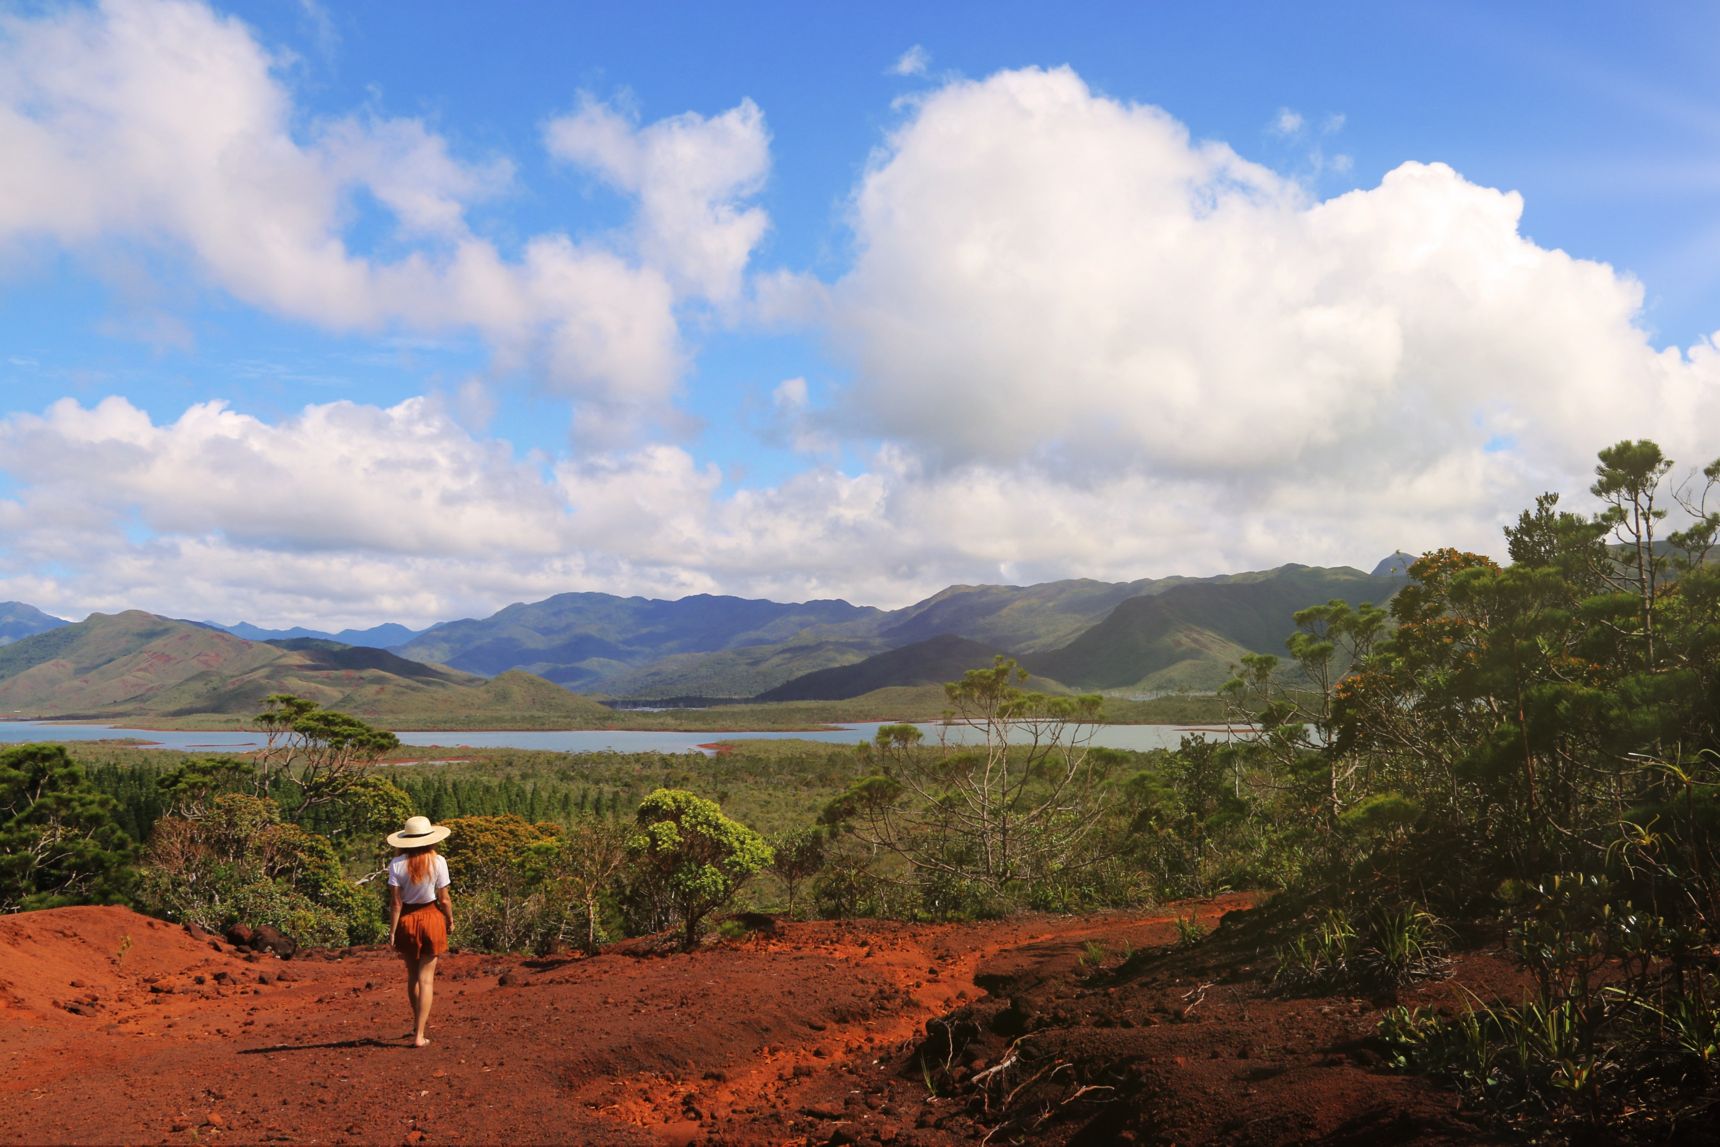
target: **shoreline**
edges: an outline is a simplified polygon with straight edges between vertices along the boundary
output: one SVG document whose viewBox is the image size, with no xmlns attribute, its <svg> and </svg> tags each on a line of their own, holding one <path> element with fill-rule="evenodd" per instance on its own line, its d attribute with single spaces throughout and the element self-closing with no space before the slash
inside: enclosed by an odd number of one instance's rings
<svg viewBox="0 0 1720 1147">
<path fill-rule="evenodd" d="M 383 730 L 396 733 L 523 732 L 554 733 L 571 732 L 704 733 L 801 732 L 834 732 L 850 724 L 871 723 L 867 721 L 844 721 L 815 724 L 778 725 L 740 724 L 725 726 L 697 725 L 621 725 L 567 726 L 500 721 L 481 725 L 392 727 Z M 119 716 L 98 718 L 40 716 L 0 718 L 0 724 L 42 724 L 84 727 L 110 727 L 145 732 L 182 733 L 261 733 L 260 729 L 248 724 L 213 725 L 209 724 L 165 724 L 156 719 L 136 719 Z M 359 719 L 382 729 L 378 719 L 352 714 Z M 900 719 L 911 723 L 936 724 L 935 720 L 916 721 Z M 138 738 L 117 737 L 113 740 L 134 740 Z"/>
<path fill-rule="evenodd" d="M 383 730 L 398 733 L 524 732 L 547 733 L 574 733 L 578 732 L 751 734 L 756 733 L 834 733 L 852 725 L 897 723 L 958 726 L 964 723 L 944 721 L 941 716 L 934 718 L 860 718 L 819 723 L 784 725 L 753 723 L 716 726 L 708 725 L 614 725 L 580 726 L 533 724 L 504 721 L 480 725 L 391 727 Z M 44 717 L 0 717 L 0 724 L 35 724 L 119 728 L 140 732 L 181 733 L 261 733 L 256 727 L 244 724 L 165 724 L 156 719 Z M 1195 724 L 1171 721 L 1093 721 L 1093 727 L 1169 727 L 1182 732 L 1239 734 L 1253 728 L 1247 725 Z M 383 728 L 376 720 L 353 713 L 362 720 Z M 115 741 L 140 740 L 134 737 L 114 737 Z"/>
</svg>

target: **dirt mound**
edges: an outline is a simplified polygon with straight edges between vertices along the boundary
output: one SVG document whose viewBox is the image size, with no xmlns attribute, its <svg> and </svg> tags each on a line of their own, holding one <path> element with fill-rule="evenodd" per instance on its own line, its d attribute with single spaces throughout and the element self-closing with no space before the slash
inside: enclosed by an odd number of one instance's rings
<svg viewBox="0 0 1720 1147">
<path fill-rule="evenodd" d="M 152 987 L 202 971 L 228 970 L 243 962 L 225 954 L 232 950 L 217 939 L 120 908 L 81 907 L 0 917 L 0 1015 L 0 1022 L 51 1022 L 75 1015 L 125 1012 Z"/>
<path fill-rule="evenodd" d="M 383 949 L 304 954 L 282 962 L 116 908 L 41 912 L 0 920 L 0 1143 L 258 1141 L 913 1144 L 1033 1142 L 1443 1142 L 1473 1130 L 1456 1115 L 1454 1097 L 1373 1067 L 1364 1041 L 1378 1012 L 1365 1000 L 1274 1000 L 1222 931 L 1205 945 L 1177 951 L 1176 912 L 941 925 L 884 922 L 788 923 L 686 954 L 519 959 L 453 953 L 442 962 L 429 1049 L 410 1050 L 399 962 Z M 1209 923 L 1246 901 L 1233 898 L 1192 909 Z"/>
</svg>

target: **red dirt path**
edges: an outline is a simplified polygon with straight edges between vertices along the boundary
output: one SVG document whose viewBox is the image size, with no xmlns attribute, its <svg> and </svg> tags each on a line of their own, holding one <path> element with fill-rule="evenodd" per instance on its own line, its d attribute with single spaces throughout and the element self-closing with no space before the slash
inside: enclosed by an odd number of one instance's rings
<svg viewBox="0 0 1720 1147">
<path fill-rule="evenodd" d="M 1003 1142 L 1448 1143 L 1473 1132 L 1450 1095 L 1374 1068 L 1363 1043 L 1378 1011 L 1362 1000 L 1274 1000 L 1246 973 L 1226 983 L 1187 952 L 1173 952 L 1175 912 L 940 925 L 863 922 L 783 924 L 775 935 L 711 943 L 695 953 L 539 960 L 454 954 L 441 963 L 429 1048 L 413 1051 L 399 1038 L 408 1026 L 399 962 L 382 948 L 262 958 L 120 908 L 72 908 L 0 918 L 0 1143 L 200 1142 L 921 1144 Z M 974 1075 L 1006 1058 L 1023 1016 L 1046 1064 L 1069 1062 L 1000 1109 L 1006 1089 L 981 1087 Z M 929 1020 L 948 1020 L 975 1034 L 928 1087 L 921 1046 Z M 1209 926 L 1243 899 L 1229 898 L 1194 908 Z M 1114 1080 L 1073 1100 L 1075 1078 Z M 1184 994 L 1210 982 L 1195 1009 Z M 991 1084 L 1026 1081 L 1003 1071 Z"/>
</svg>

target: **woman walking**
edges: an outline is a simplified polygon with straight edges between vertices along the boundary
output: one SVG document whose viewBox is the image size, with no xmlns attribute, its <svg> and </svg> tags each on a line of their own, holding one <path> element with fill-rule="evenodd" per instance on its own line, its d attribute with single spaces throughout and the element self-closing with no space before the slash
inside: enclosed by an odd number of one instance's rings
<svg viewBox="0 0 1720 1147">
<path fill-rule="evenodd" d="M 401 831 L 387 836 L 387 843 L 399 851 L 388 863 L 388 883 L 390 891 L 390 943 L 405 960 L 407 993 L 413 1015 L 413 1044 L 421 1048 L 430 1042 L 426 1030 L 433 999 L 433 985 L 437 958 L 446 951 L 453 922 L 447 863 L 433 847 L 451 833 L 447 826 L 435 826 L 424 816 L 409 817 Z"/>
</svg>

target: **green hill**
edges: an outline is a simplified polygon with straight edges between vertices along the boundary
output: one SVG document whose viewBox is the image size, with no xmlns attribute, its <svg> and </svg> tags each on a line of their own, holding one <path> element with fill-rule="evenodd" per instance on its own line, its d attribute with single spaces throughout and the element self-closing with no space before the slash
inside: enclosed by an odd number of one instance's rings
<svg viewBox="0 0 1720 1147">
<path fill-rule="evenodd" d="M 869 621 L 882 611 L 832 599 L 793 604 L 701 594 L 671 601 L 593 593 L 568 593 L 536 602 L 511 605 L 486 619 L 467 619 L 438 625 L 398 649 L 403 656 L 487 675 L 519 668 L 572 688 L 594 690 L 640 666 L 681 655 L 708 654 L 795 641 L 806 629 Z M 678 685 L 671 693 L 694 692 Z M 746 696 L 755 690 L 722 695 Z"/>
<path fill-rule="evenodd" d="M 1159 592 L 1188 579 L 1174 578 L 1109 584 L 1089 579 L 1075 579 L 1026 586 L 982 585 L 953 585 L 932 597 L 893 613 L 879 635 L 894 646 L 920 641 L 937 634 L 955 634 L 1022 654 L 1061 647 L 1101 620 L 1122 601 L 1144 594 Z"/>
<path fill-rule="evenodd" d="M 721 698 L 750 698 L 810 672 L 855 664 L 888 648 L 881 640 L 861 637 L 833 638 L 823 626 L 803 633 L 791 641 L 709 653 L 674 654 L 641 666 L 623 668 L 601 682 L 604 693 L 625 698 L 664 698 L 690 696 Z"/>
<path fill-rule="evenodd" d="M 0 713 L 15 718 L 121 719 L 203 724 L 216 717 L 222 725 L 255 714 L 268 694 L 286 692 L 380 723 L 450 728 L 520 724 L 542 727 L 589 727 L 612 722 L 609 709 L 526 673 L 508 673 L 493 679 L 404 659 L 381 650 L 349 647 L 326 641 L 252 642 L 206 626 L 131 611 L 115 615 L 100 615 L 0 647 Z"/>
<path fill-rule="evenodd" d="M 1324 568 L 1289 565 L 1256 578 L 1214 582 L 1190 582 L 1122 602 L 1102 621 L 1062 648 L 1023 658 L 1029 671 L 1084 689 L 1212 689 L 1227 679 L 1229 667 L 1248 651 L 1284 655 L 1284 642 L 1295 628 L 1291 615 L 1301 609 L 1337 598 L 1352 602 L 1383 602 L 1406 583 L 1401 576 L 1364 574 L 1348 567 Z"/>
<path fill-rule="evenodd" d="M 850 699 L 889 687 L 937 685 L 961 678 L 966 671 L 991 665 L 1000 650 L 951 634 L 945 634 L 879 654 L 856 663 L 807 673 L 753 698 L 759 702 Z"/>
</svg>

